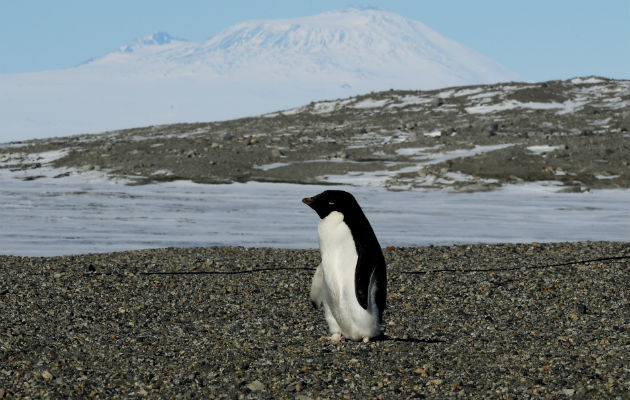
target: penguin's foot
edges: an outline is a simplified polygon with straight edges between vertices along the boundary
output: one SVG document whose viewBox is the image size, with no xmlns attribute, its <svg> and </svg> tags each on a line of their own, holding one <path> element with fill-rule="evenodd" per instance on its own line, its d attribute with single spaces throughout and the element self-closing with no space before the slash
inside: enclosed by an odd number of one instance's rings
<svg viewBox="0 0 630 400">
<path fill-rule="evenodd" d="M 321 337 L 331 341 L 334 344 L 338 344 L 343 338 L 341 334 L 342 333 L 335 333 L 330 336 L 325 336 Z"/>
</svg>

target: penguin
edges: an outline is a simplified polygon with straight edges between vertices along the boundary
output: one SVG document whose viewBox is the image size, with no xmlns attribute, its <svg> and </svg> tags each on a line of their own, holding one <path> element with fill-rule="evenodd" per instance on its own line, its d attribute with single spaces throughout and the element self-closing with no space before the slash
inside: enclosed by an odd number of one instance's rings
<svg viewBox="0 0 630 400">
<path fill-rule="evenodd" d="M 315 196 L 305 198 L 301 201 L 310 207 L 319 215 L 318 234 L 321 256 L 321 263 L 317 268 L 312 281 L 310 298 L 314 306 L 323 307 L 325 317 L 331 336 L 327 338 L 337 344 L 343 337 L 356 341 L 362 340 L 366 342 L 382 334 L 382 319 L 386 306 L 386 265 L 380 245 L 368 220 L 352 194 L 339 190 L 327 190 Z"/>
</svg>

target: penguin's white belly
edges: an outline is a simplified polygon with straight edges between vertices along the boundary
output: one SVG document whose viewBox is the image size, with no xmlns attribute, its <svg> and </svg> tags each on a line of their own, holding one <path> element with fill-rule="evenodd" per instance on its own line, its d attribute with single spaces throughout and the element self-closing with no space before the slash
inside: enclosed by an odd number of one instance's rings
<svg viewBox="0 0 630 400">
<path fill-rule="evenodd" d="M 343 213 L 333 212 L 319 222 L 318 230 L 322 260 L 323 283 L 322 288 L 322 300 L 331 334 L 340 333 L 351 340 L 359 340 L 375 336 L 381 333 L 377 315 L 367 312 L 358 302 L 355 291 L 355 270 L 358 258 L 354 241 L 350 230 L 343 220 Z"/>
</svg>

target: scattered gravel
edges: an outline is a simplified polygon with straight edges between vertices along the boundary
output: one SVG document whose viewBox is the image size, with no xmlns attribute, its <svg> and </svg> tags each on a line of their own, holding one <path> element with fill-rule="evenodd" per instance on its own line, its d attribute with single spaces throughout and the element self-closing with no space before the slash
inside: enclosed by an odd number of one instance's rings
<svg viewBox="0 0 630 400">
<path fill-rule="evenodd" d="M 385 315 L 385 338 L 368 343 L 344 341 L 336 346 L 321 337 L 327 333 L 323 315 L 311 307 L 308 296 L 311 274 L 319 259 L 319 251 L 228 247 L 206 248 L 177 248 L 45 258 L 0 256 L 0 398 L 247 398 L 300 399 L 337 398 L 630 398 L 630 337 L 629 332 L 630 262 L 623 258 L 550 266 L 554 264 L 630 255 L 628 243 L 584 242 L 576 243 L 485 245 L 386 249 L 389 283 L 388 309 Z"/>
</svg>

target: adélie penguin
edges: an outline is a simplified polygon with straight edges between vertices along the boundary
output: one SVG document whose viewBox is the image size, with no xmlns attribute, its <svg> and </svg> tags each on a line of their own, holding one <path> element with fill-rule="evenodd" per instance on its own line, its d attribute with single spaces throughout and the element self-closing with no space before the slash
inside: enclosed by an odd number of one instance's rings
<svg viewBox="0 0 630 400">
<path fill-rule="evenodd" d="M 348 192 L 337 190 L 326 190 L 321 194 L 301 200 L 316 211 L 321 219 L 318 225 L 318 232 L 321 255 L 321 263 L 314 274 L 311 290 L 311 300 L 316 307 L 323 306 L 330 333 L 329 339 L 336 343 L 343 337 L 353 340 L 367 341 L 371 338 L 380 336 L 382 332 L 382 318 L 386 305 L 386 266 L 380 245 L 369 222 L 354 197 Z"/>
</svg>

